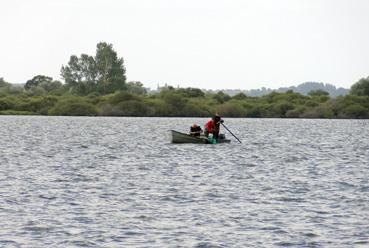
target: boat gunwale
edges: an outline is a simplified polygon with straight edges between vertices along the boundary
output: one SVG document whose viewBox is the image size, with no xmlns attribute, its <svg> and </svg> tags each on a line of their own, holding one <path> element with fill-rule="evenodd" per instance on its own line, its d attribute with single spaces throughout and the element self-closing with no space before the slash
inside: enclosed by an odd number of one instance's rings
<svg viewBox="0 0 369 248">
<path fill-rule="evenodd" d="M 190 142 L 174 142 L 173 136 L 173 132 L 174 133 L 188 139 L 191 139 L 196 142 L 193 143 L 204 144 L 209 144 L 209 142 L 207 138 L 205 137 L 198 137 L 190 135 L 191 134 L 184 133 L 174 130 L 171 129 L 170 131 L 172 132 L 172 143 L 180 144 L 183 143 L 192 143 Z M 229 139 L 225 139 L 218 143 L 230 143 L 231 141 Z"/>
</svg>

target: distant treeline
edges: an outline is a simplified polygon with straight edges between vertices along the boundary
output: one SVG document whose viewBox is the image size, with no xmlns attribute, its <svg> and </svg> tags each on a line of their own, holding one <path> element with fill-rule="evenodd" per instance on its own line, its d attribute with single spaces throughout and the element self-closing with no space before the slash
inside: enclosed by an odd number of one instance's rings
<svg viewBox="0 0 369 248">
<path fill-rule="evenodd" d="M 231 96 L 221 91 L 211 93 L 195 88 L 174 88 L 170 86 L 164 87 L 157 93 L 149 94 L 141 82 L 126 82 L 125 70 L 123 58 L 118 57 L 111 44 L 102 42 L 97 45 L 95 57 L 85 54 L 78 56 L 72 55 L 67 65 L 61 67 L 61 73 L 64 83 L 43 75 L 38 75 L 29 80 L 22 86 L 11 85 L 0 77 L 0 114 L 7 115 L 55 115 L 78 116 L 120 116 L 203 117 L 209 116 L 209 111 L 213 113 L 217 112 L 225 117 L 274 118 L 369 118 L 369 77 L 361 79 L 352 86 L 348 95 L 331 98 L 328 92 L 321 90 L 314 90 L 305 95 L 289 90 L 283 93 L 274 92 L 258 97 L 254 97 L 241 93 Z"/>
<path fill-rule="evenodd" d="M 281 87 L 277 89 L 272 89 L 263 87 L 259 89 L 244 90 L 236 89 L 225 89 L 221 91 L 228 94 L 231 96 L 235 95 L 239 93 L 243 93 L 249 96 L 261 96 L 269 94 L 273 92 L 283 93 L 291 90 L 297 93 L 304 95 L 308 95 L 311 91 L 316 90 L 323 90 L 329 93 L 329 96 L 334 97 L 341 96 L 345 95 L 349 93 L 349 89 L 346 89 L 341 87 L 337 87 L 331 84 L 327 84 L 316 82 L 305 82 L 296 86 L 285 87 Z"/>
</svg>

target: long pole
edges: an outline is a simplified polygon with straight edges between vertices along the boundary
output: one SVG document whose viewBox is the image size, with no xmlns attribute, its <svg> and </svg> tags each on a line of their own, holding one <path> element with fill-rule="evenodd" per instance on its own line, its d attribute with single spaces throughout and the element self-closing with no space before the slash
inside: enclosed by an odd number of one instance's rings
<svg viewBox="0 0 369 248">
<path fill-rule="evenodd" d="M 239 143 L 243 143 L 228 129 L 222 122 L 220 122 L 225 129 L 235 138 L 236 138 Z M 209 114 L 212 115 L 213 115 L 210 111 L 206 109 Z"/>
<path fill-rule="evenodd" d="M 224 128 L 232 135 L 233 135 L 233 137 L 237 139 L 239 143 L 243 143 L 228 129 L 223 123 L 221 123 Z"/>
</svg>

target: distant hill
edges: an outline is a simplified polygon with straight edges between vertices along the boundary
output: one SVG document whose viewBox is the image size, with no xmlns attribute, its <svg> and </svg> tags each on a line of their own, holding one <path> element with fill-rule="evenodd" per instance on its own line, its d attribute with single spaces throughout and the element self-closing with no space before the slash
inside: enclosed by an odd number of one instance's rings
<svg viewBox="0 0 369 248">
<path fill-rule="evenodd" d="M 349 90 L 341 87 L 337 88 L 337 87 L 331 84 L 327 84 L 315 82 L 306 82 L 297 86 L 283 87 L 276 89 L 272 89 L 263 87 L 259 89 L 243 90 L 237 90 L 239 89 L 230 90 L 228 89 L 220 90 L 229 95 L 232 96 L 242 92 L 248 96 L 260 96 L 268 94 L 274 91 L 277 92 L 285 92 L 289 90 L 293 90 L 295 92 L 305 95 L 307 95 L 310 91 L 315 90 L 323 90 L 327 92 L 328 92 L 331 97 L 335 97 L 348 94 Z"/>
</svg>

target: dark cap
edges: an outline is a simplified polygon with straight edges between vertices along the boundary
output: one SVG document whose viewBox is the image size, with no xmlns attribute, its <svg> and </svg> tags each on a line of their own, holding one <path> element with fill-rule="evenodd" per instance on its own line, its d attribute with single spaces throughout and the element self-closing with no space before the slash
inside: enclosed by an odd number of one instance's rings
<svg viewBox="0 0 369 248">
<path fill-rule="evenodd" d="M 221 119 L 220 115 L 218 114 L 216 114 L 211 118 L 215 121 L 220 121 Z"/>
</svg>

